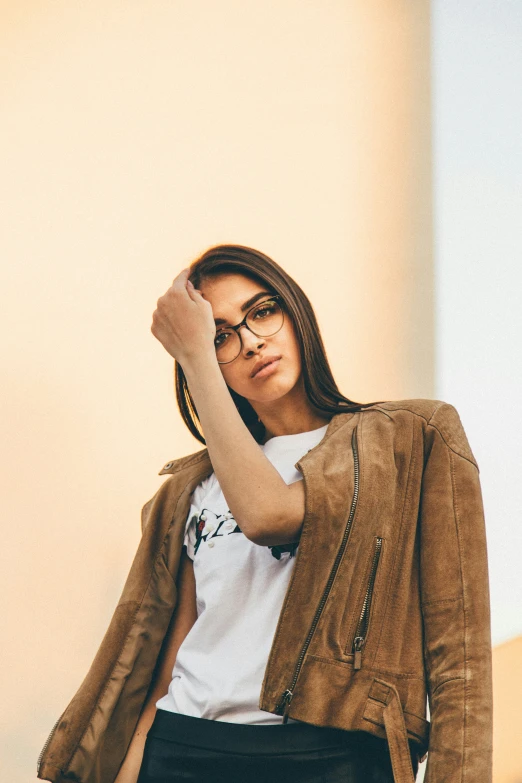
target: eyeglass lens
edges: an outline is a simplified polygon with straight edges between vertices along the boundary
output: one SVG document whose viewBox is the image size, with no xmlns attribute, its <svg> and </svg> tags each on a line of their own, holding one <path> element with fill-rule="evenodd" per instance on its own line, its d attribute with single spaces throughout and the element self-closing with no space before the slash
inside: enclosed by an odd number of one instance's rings
<svg viewBox="0 0 522 783">
<path fill-rule="evenodd" d="M 283 323 L 283 311 L 276 300 L 266 300 L 252 309 L 247 316 L 246 324 L 253 333 L 259 336 L 269 336 L 276 333 L 281 327 Z M 239 355 L 241 348 L 241 341 L 238 332 L 232 329 L 222 328 L 217 331 L 214 342 L 218 361 L 224 363 L 231 361 Z"/>
</svg>

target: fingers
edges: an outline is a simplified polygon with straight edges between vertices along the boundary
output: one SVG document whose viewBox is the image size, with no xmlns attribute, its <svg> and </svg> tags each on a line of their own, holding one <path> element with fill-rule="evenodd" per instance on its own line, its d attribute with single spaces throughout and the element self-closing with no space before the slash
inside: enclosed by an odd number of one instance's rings
<svg viewBox="0 0 522 783">
<path fill-rule="evenodd" d="M 173 281 L 171 288 L 174 292 L 187 294 L 192 301 L 206 301 L 203 296 L 200 290 L 195 288 L 193 284 L 189 279 L 189 276 L 191 272 L 190 267 L 183 269 Z"/>
<path fill-rule="evenodd" d="M 197 296 L 195 297 L 203 298 L 200 290 L 195 288 L 195 287 L 190 279 L 188 279 L 188 275 L 190 274 L 190 268 L 187 268 L 187 270 L 183 270 L 183 272 L 187 272 L 186 281 L 186 287 L 189 294 L 193 294 Z"/>
<path fill-rule="evenodd" d="M 190 297 L 191 298 L 195 301 L 196 301 L 198 297 L 202 298 L 200 292 L 196 289 L 195 288 L 192 282 L 188 279 L 186 281 L 186 290 Z"/>
<path fill-rule="evenodd" d="M 169 289 L 170 292 L 189 295 L 189 298 L 194 298 L 190 296 L 190 295 L 193 290 L 195 290 L 191 283 L 189 285 L 188 277 L 190 273 L 190 268 L 188 267 L 181 271 L 173 281 Z"/>
<path fill-rule="evenodd" d="M 187 281 L 190 274 L 190 267 L 181 270 L 179 274 L 173 279 L 172 285 L 178 287 L 186 287 Z"/>
</svg>

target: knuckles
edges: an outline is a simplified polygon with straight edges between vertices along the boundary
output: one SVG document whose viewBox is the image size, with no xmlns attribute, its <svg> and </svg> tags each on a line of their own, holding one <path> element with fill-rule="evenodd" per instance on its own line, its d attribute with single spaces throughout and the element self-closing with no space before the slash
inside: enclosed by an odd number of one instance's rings
<svg viewBox="0 0 522 783">
<path fill-rule="evenodd" d="M 184 296 L 185 288 L 181 286 L 173 284 L 163 295 L 159 297 L 156 303 L 156 308 L 153 314 L 153 324 L 165 316 L 171 311 L 173 303 L 177 301 L 178 298 Z M 210 302 L 203 300 L 208 309 L 212 310 Z"/>
<path fill-rule="evenodd" d="M 168 305 L 169 301 L 177 298 L 183 294 L 183 289 L 180 288 L 173 285 L 157 300 L 157 308 L 159 309 L 163 308 Z"/>
</svg>

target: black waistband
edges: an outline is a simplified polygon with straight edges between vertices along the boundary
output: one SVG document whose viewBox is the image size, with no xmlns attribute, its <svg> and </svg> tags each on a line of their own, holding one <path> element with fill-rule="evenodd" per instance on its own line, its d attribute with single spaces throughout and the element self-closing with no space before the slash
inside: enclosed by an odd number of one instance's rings
<svg viewBox="0 0 522 783">
<path fill-rule="evenodd" d="M 312 725 L 302 722 L 279 724 L 244 724 L 194 717 L 158 708 L 152 725 L 148 732 L 151 736 L 178 743 L 210 749 L 233 752 L 250 753 L 257 755 L 264 753 L 271 754 L 316 750 L 341 746 L 348 751 L 351 745 L 358 752 L 388 752 L 386 740 L 374 736 L 364 731 L 346 731 L 342 729 Z"/>
</svg>

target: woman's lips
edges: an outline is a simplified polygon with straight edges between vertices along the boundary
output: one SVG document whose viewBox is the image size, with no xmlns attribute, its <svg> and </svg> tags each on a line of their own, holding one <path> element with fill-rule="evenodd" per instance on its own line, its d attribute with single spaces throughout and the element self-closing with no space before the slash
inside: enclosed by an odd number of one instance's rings
<svg viewBox="0 0 522 783">
<path fill-rule="evenodd" d="M 267 376 L 273 373 L 277 368 L 281 360 L 277 359 L 266 365 L 253 376 L 254 379 Z"/>
</svg>

